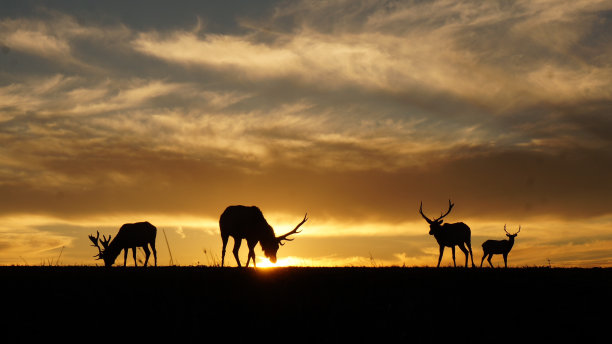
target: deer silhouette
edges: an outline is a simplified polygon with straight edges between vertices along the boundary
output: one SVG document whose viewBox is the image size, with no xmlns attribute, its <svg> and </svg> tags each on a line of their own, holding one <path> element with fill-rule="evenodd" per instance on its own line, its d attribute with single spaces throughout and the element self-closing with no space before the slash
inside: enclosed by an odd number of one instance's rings
<svg viewBox="0 0 612 344">
<path fill-rule="evenodd" d="M 474 267 L 473 256 L 471 246 L 471 231 L 469 227 L 462 222 L 456 223 L 446 223 L 442 224 L 443 220 L 442 219 L 450 213 L 454 205 L 449 199 L 449 207 L 447 212 L 439 217 L 432 220 L 425 215 L 422 210 L 422 201 L 420 207 L 419 212 L 424 219 L 429 223 L 430 227 L 429 234 L 434 236 L 439 246 L 439 256 L 437 266 L 438 268 L 443 257 L 444 247 L 451 247 L 454 266 L 456 267 L 455 256 L 455 246 L 458 246 L 464 253 L 466 257 L 465 266 L 468 267 L 468 251 L 465 246 L 466 244 L 469 251 L 472 263 L 472 267 Z"/>
<path fill-rule="evenodd" d="M 491 267 L 493 267 L 491 261 L 493 254 L 502 254 L 503 256 L 505 266 L 507 269 L 507 257 L 512 248 L 514 244 L 515 238 L 521 230 L 521 226 L 519 226 L 519 230 L 514 234 L 510 234 L 506 229 L 506 223 L 503 228 L 509 240 L 489 240 L 485 241 L 482 245 L 483 251 L 483 255 L 480 266 L 481 268 L 485 258 L 488 256 L 487 260 Z"/>
<path fill-rule="evenodd" d="M 227 207 L 220 217 L 219 223 L 222 241 L 222 261 L 221 266 L 223 266 L 227 243 L 230 236 L 234 239 L 234 247 L 232 252 L 239 267 L 241 266 L 238 254 L 242 239 L 246 239 L 249 250 L 246 266 L 247 268 L 251 259 L 255 268 L 256 266 L 254 249 L 258 242 L 259 242 L 265 255 L 274 264 L 277 260 L 276 255 L 280 245 L 284 245 L 283 241 L 291 241 L 295 239 L 287 237 L 290 235 L 300 233 L 296 230 L 307 221 L 307 213 L 303 220 L 291 231 L 283 235 L 277 237 L 274 232 L 273 228 L 268 224 L 259 208 L 255 206 L 248 207 L 239 205 Z"/>
<path fill-rule="evenodd" d="M 136 254 L 136 247 L 142 247 L 146 256 L 144 264 L 146 268 L 150 254 L 148 246 L 150 244 L 155 260 L 155 266 L 157 266 L 157 261 L 155 243 L 157 228 L 148 222 L 141 222 L 137 223 L 130 223 L 122 225 L 115 237 L 111 242 L 112 237 L 110 234 L 107 240 L 105 236 L 99 240 L 99 231 L 97 231 L 97 236 L 89 235 L 89 239 L 94 243 L 91 246 L 97 247 L 99 251 L 98 255 L 93 256 L 102 259 L 107 267 L 112 266 L 120 252 L 124 249 L 124 267 L 126 265 L 128 250 L 132 248 L 135 265 L 137 267 Z M 99 247 L 99 242 L 103 247 Z"/>
</svg>

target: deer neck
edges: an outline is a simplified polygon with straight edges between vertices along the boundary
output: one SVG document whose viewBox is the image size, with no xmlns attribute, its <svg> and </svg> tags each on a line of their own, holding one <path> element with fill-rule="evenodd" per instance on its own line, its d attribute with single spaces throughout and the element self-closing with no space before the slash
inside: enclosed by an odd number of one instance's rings
<svg viewBox="0 0 612 344">
<path fill-rule="evenodd" d="M 508 244 L 508 250 L 509 250 L 513 247 L 514 241 L 514 237 L 509 237 Z"/>
<path fill-rule="evenodd" d="M 264 230 L 260 239 L 260 245 L 263 247 L 261 248 L 273 246 L 276 242 L 276 237 L 274 231 L 269 225 L 266 230 Z"/>
<path fill-rule="evenodd" d="M 441 233 L 434 233 L 433 235 L 439 245 L 447 246 L 451 244 L 451 240 L 448 237 Z"/>
<path fill-rule="evenodd" d="M 446 244 L 448 233 L 445 228 L 446 224 L 442 224 L 432 228 L 433 235 L 439 244 Z"/>
</svg>

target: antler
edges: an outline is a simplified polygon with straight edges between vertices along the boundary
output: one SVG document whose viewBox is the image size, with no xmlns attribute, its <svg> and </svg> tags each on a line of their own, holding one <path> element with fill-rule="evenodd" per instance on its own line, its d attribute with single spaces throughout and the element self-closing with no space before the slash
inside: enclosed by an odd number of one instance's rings
<svg viewBox="0 0 612 344">
<path fill-rule="evenodd" d="M 100 241 L 105 249 L 107 249 L 112 237 L 112 235 L 109 235 L 108 240 L 103 234 L 103 240 L 100 240 Z"/>
<path fill-rule="evenodd" d="M 441 219 L 448 215 L 451 211 L 454 205 L 453 202 L 452 204 L 450 198 L 449 201 L 449 207 L 447 212 L 439 217 L 432 220 L 425 216 L 422 211 L 422 200 L 421 202 L 419 211 L 422 217 L 430 224 L 437 222 L 440 222 Z"/>
<path fill-rule="evenodd" d="M 449 200 L 449 207 L 447 212 L 443 215 L 442 215 L 435 220 L 436 222 L 440 220 L 446 216 L 450 213 L 454 205 L 453 202 L 452 204 L 450 198 Z"/>
<path fill-rule="evenodd" d="M 512 234 L 509 233 L 506 229 L 506 223 L 504 226 L 504 230 L 507 234 L 512 235 L 516 235 L 520 232 L 521 228 L 520 224 L 519 226 L 519 229 L 516 233 Z"/>
<path fill-rule="evenodd" d="M 430 224 L 431 224 L 434 222 L 431 220 L 427 217 L 426 217 L 422 211 L 422 202 L 421 200 L 419 212 L 424 219 Z"/>
<path fill-rule="evenodd" d="M 297 231 L 300 226 L 307 221 L 307 213 L 306 213 L 303 220 L 291 231 L 283 235 L 276 237 L 277 242 L 281 245 L 283 245 L 285 244 L 281 241 L 284 240 L 288 241 L 292 241 L 295 239 L 293 238 L 286 238 L 290 235 L 299 233 L 302 231 Z"/>
<path fill-rule="evenodd" d="M 94 257 L 98 257 L 98 259 L 102 259 L 102 250 L 99 245 L 98 243 L 99 239 L 99 231 L 97 231 L 97 235 L 95 238 L 93 235 L 89 235 L 89 239 L 92 241 L 93 245 L 90 245 L 98 248 L 99 252 L 98 254 L 93 256 Z"/>
</svg>

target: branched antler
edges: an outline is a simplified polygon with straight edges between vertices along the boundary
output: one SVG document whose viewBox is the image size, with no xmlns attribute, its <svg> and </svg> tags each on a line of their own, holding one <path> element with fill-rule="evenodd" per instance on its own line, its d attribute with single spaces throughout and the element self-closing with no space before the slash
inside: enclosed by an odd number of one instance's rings
<svg viewBox="0 0 612 344">
<path fill-rule="evenodd" d="M 435 220 L 436 222 L 440 221 L 440 220 L 448 215 L 451 211 L 454 205 L 449 198 L 449 207 L 447 212 L 439 217 Z"/>
<path fill-rule="evenodd" d="M 506 223 L 504 226 L 504 231 L 509 235 L 517 235 L 520 231 L 521 230 L 521 226 L 519 224 L 519 228 L 517 232 L 513 234 L 510 234 L 506 229 Z"/>
<path fill-rule="evenodd" d="M 93 235 L 89 235 L 89 239 L 91 240 L 93 244 L 91 246 L 97 247 L 99 251 L 99 253 L 98 254 L 93 256 L 93 257 L 97 257 L 98 259 L 102 259 L 102 256 L 103 252 L 98 243 L 99 241 L 99 231 L 97 231 L 97 235 L 95 238 Z"/>
<path fill-rule="evenodd" d="M 105 249 L 107 249 L 112 237 L 112 235 L 109 235 L 108 240 L 103 234 L 103 239 L 101 240 L 100 241 L 104 248 Z"/>
<path fill-rule="evenodd" d="M 432 220 L 430 219 L 423 213 L 422 208 L 422 203 L 421 201 L 419 212 L 424 219 L 430 224 L 438 222 L 439 223 L 443 222 L 441 220 L 450 213 L 454 205 L 449 198 L 449 207 L 446 213 L 442 214 L 441 212 L 441 216 Z"/>
<path fill-rule="evenodd" d="M 423 213 L 422 208 L 422 202 L 421 200 L 419 212 L 424 219 L 430 224 L 431 224 L 434 222 L 430 219 Z"/>
<path fill-rule="evenodd" d="M 302 231 L 298 231 L 298 228 L 308 220 L 307 215 L 307 213 L 306 213 L 303 220 L 291 231 L 283 235 L 276 237 L 277 241 L 280 245 L 284 245 L 285 244 L 281 241 L 283 240 L 288 241 L 292 241 L 295 239 L 293 238 L 288 238 L 289 235 L 300 233 Z"/>
</svg>

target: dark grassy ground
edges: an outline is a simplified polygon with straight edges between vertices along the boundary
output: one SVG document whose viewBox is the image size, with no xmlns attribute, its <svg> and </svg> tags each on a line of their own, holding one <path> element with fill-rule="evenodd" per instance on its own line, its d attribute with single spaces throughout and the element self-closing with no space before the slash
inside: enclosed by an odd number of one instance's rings
<svg viewBox="0 0 612 344">
<path fill-rule="evenodd" d="M 253 269 L 190 267 L 129 268 L 76 267 L 0 267 L 3 301 L 2 312 L 4 316 L 2 336 L 10 342 L 32 342 L 45 338 L 73 342 L 106 341 L 137 339 L 141 342 L 153 339 L 175 342 L 218 342 L 219 335 L 228 340 L 278 342 L 334 342 L 345 341 L 368 342 L 492 342 L 521 342 L 529 340 L 596 342 L 610 342 L 603 335 L 609 332 L 611 312 L 612 269 L 559 269 L 537 268 L 518 269 L 408 268 L 301 268 Z"/>
</svg>

